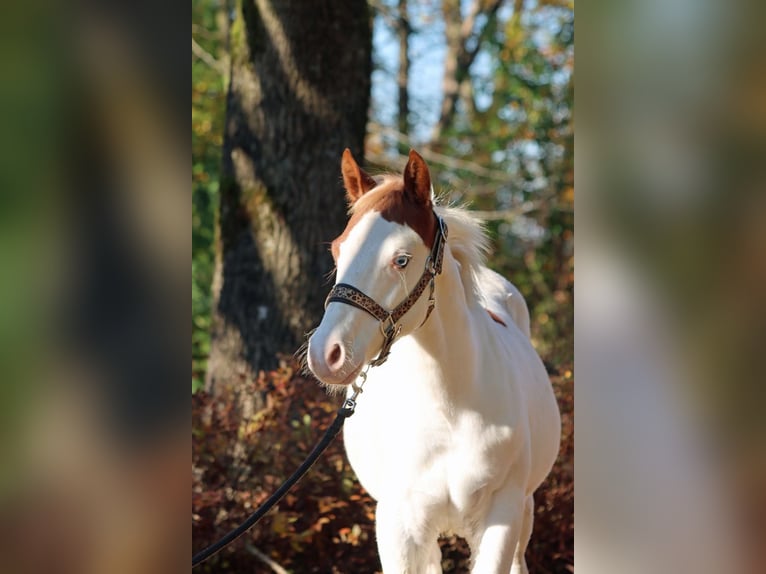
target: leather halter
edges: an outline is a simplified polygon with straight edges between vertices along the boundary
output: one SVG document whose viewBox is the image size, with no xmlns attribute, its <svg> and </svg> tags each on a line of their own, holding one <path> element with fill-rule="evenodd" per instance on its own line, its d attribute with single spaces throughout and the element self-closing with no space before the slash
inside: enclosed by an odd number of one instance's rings
<svg viewBox="0 0 766 574">
<path fill-rule="evenodd" d="M 425 268 L 418 282 L 405 299 L 391 311 L 385 309 L 370 297 L 352 285 L 340 283 L 333 286 L 325 302 L 325 308 L 332 302 L 339 302 L 351 305 L 368 313 L 379 321 L 384 338 L 384 343 L 378 356 L 370 362 L 370 366 L 377 366 L 383 363 L 388 357 L 391 346 L 401 330 L 401 326 L 397 323 L 414 305 L 419 299 L 427 287 L 430 287 L 427 313 L 421 325 L 425 324 L 435 305 L 434 290 L 434 277 L 441 273 L 444 252 L 448 231 L 446 224 L 441 217 L 435 214 L 437 225 L 433 246 L 425 264 Z"/>
</svg>

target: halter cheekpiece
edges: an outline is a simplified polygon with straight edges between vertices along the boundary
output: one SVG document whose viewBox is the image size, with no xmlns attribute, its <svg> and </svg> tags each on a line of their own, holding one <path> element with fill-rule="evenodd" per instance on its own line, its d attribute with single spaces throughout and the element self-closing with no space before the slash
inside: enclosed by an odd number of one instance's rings
<svg viewBox="0 0 766 574">
<path fill-rule="evenodd" d="M 341 283 L 335 284 L 328 295 L 325 304 L 325 308 L 332 302 L 341 302 L 358 308 L 366 312 L 378 320 L 384 337 L 384 343 L 378 356 L 370 362 L 370 366 L 377 366 L 385 362 L 389 355 L 391 346 L 401 330 L 401 326 L 397 323 L 416 303 L 427 287 L 429 287 L 428 309 L 421 326 L 426 322 L 435 305 L 434 290 L 434 282 L 435 276 L 441 273 L 445 245 L 448 233 L 447 225 L 440 216 L 434 214 L 437 222 L 437 227 L 432 249 L 426 261 L 424 271 L 416 285 L 404 300 L 391 311 L 385 309 L 370 297 L 352 285 Z"/>
</svg>

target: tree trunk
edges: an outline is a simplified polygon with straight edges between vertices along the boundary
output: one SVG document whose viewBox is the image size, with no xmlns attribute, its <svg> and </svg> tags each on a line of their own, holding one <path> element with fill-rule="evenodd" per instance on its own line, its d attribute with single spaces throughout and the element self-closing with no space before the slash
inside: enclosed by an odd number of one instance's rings
<svg viewBox="0 0 766 574">
<path fill-rule="evenodd" d="M 479 52 L 484 38 L 502 3 L 502 0 L 474 0 L 465 19 L 461 15 L 461 0 L 443 0 L 442 9 L 445 26 L 445 37 L 447 50 L 442 83 L 443 93 L 439 119 L 433 127 L 428 148 L 438 149 L 442 137 L 452 127 L 457 111 L 457 104 L 461 91 L 461 87 L 465 82 L 470 81 L 469 70 Z M 484 24 L 474 31 L 477 18 L 483 15 L 485 19 Z M 517 5 L 521 3 L 517 0 Z"/>
<path fill-rule="evenodd" d="M 320 321 L 332 263 L 327 243 L 342 231 L 347 211 L 340 176 L 340 158 L 345 147 L 362 157 L 370 89 L 371 59 L 371 24 L 366 1 L 352 0 L 340 3 L 329 0 L 237 0 L 234 19 L 230 30 L 231 78 L 227 102 L 221 181 L 216 276 L 214 280 L 214 316 L 206 388 L 211 392 L 242 389 L 257 378 L 258 370 L 275 368 L 280 353 L 291 354 L 304 341 L 305 333 Z M 245 410 L 259 409 L 258 399 Z"/>
<path fill-rule="evenodd" d="M 399 43 L 399 64 L 397 80 L 398 88 L 398 131 L 405 136 L 409 137 L 410 126 L 409 121 L 409 96 L 408 87 L 410 62 L 409 55 L 409 40 L 411 31 L 409 22 L 407 0 L 399 0 L 398 5 L 398 11 L 397 32 Z M 408 153 L 409 149 L 405 142 L 399 142 L 399 153 L 404 154 Z"/>
</svg>

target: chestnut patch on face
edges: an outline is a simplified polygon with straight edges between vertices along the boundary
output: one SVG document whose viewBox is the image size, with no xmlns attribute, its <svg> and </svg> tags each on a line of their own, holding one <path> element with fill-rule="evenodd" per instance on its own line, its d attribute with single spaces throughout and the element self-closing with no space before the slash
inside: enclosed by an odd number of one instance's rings
<svg viewBox="0 0 766 574">
<path fill-rule="evenodd" d="M 338 258 L 340 245 L 347 237 L 354 225 L 360 220 L 362 216 L 371 211 L 380 213 L 385 220 L 408 226 L 418 234 L 429 249 L 433 246 L 437 224 L 430 200 L 425 204 L 419 201 L 413 201 L 410 195 L 406 194 L 402 178 L 393 176 L 385 176 L 381 184 L 359 198 L 352 207 L 352 215 L 343 233 L 331 243 L 331 251 L 336 263 Z"/>
</svg>

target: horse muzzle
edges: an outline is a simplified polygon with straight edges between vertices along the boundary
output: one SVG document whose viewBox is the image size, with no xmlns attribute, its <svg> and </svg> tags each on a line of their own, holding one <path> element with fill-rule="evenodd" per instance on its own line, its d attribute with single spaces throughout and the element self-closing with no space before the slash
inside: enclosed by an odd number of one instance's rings
<svg viewBox="0 0 766 574">
<path fill-rule="evenodd" d="M 351 363 L 349 351 L 339 338 L 330 336 L 322 340 L 313 336 L 309 341 L 308 358 L 308 365 L 313 374 L 323 383 L 331 385 L 348 385 L 352 383 L 361 370 L 363 364 L 355 365 Z"/>
</svg>

